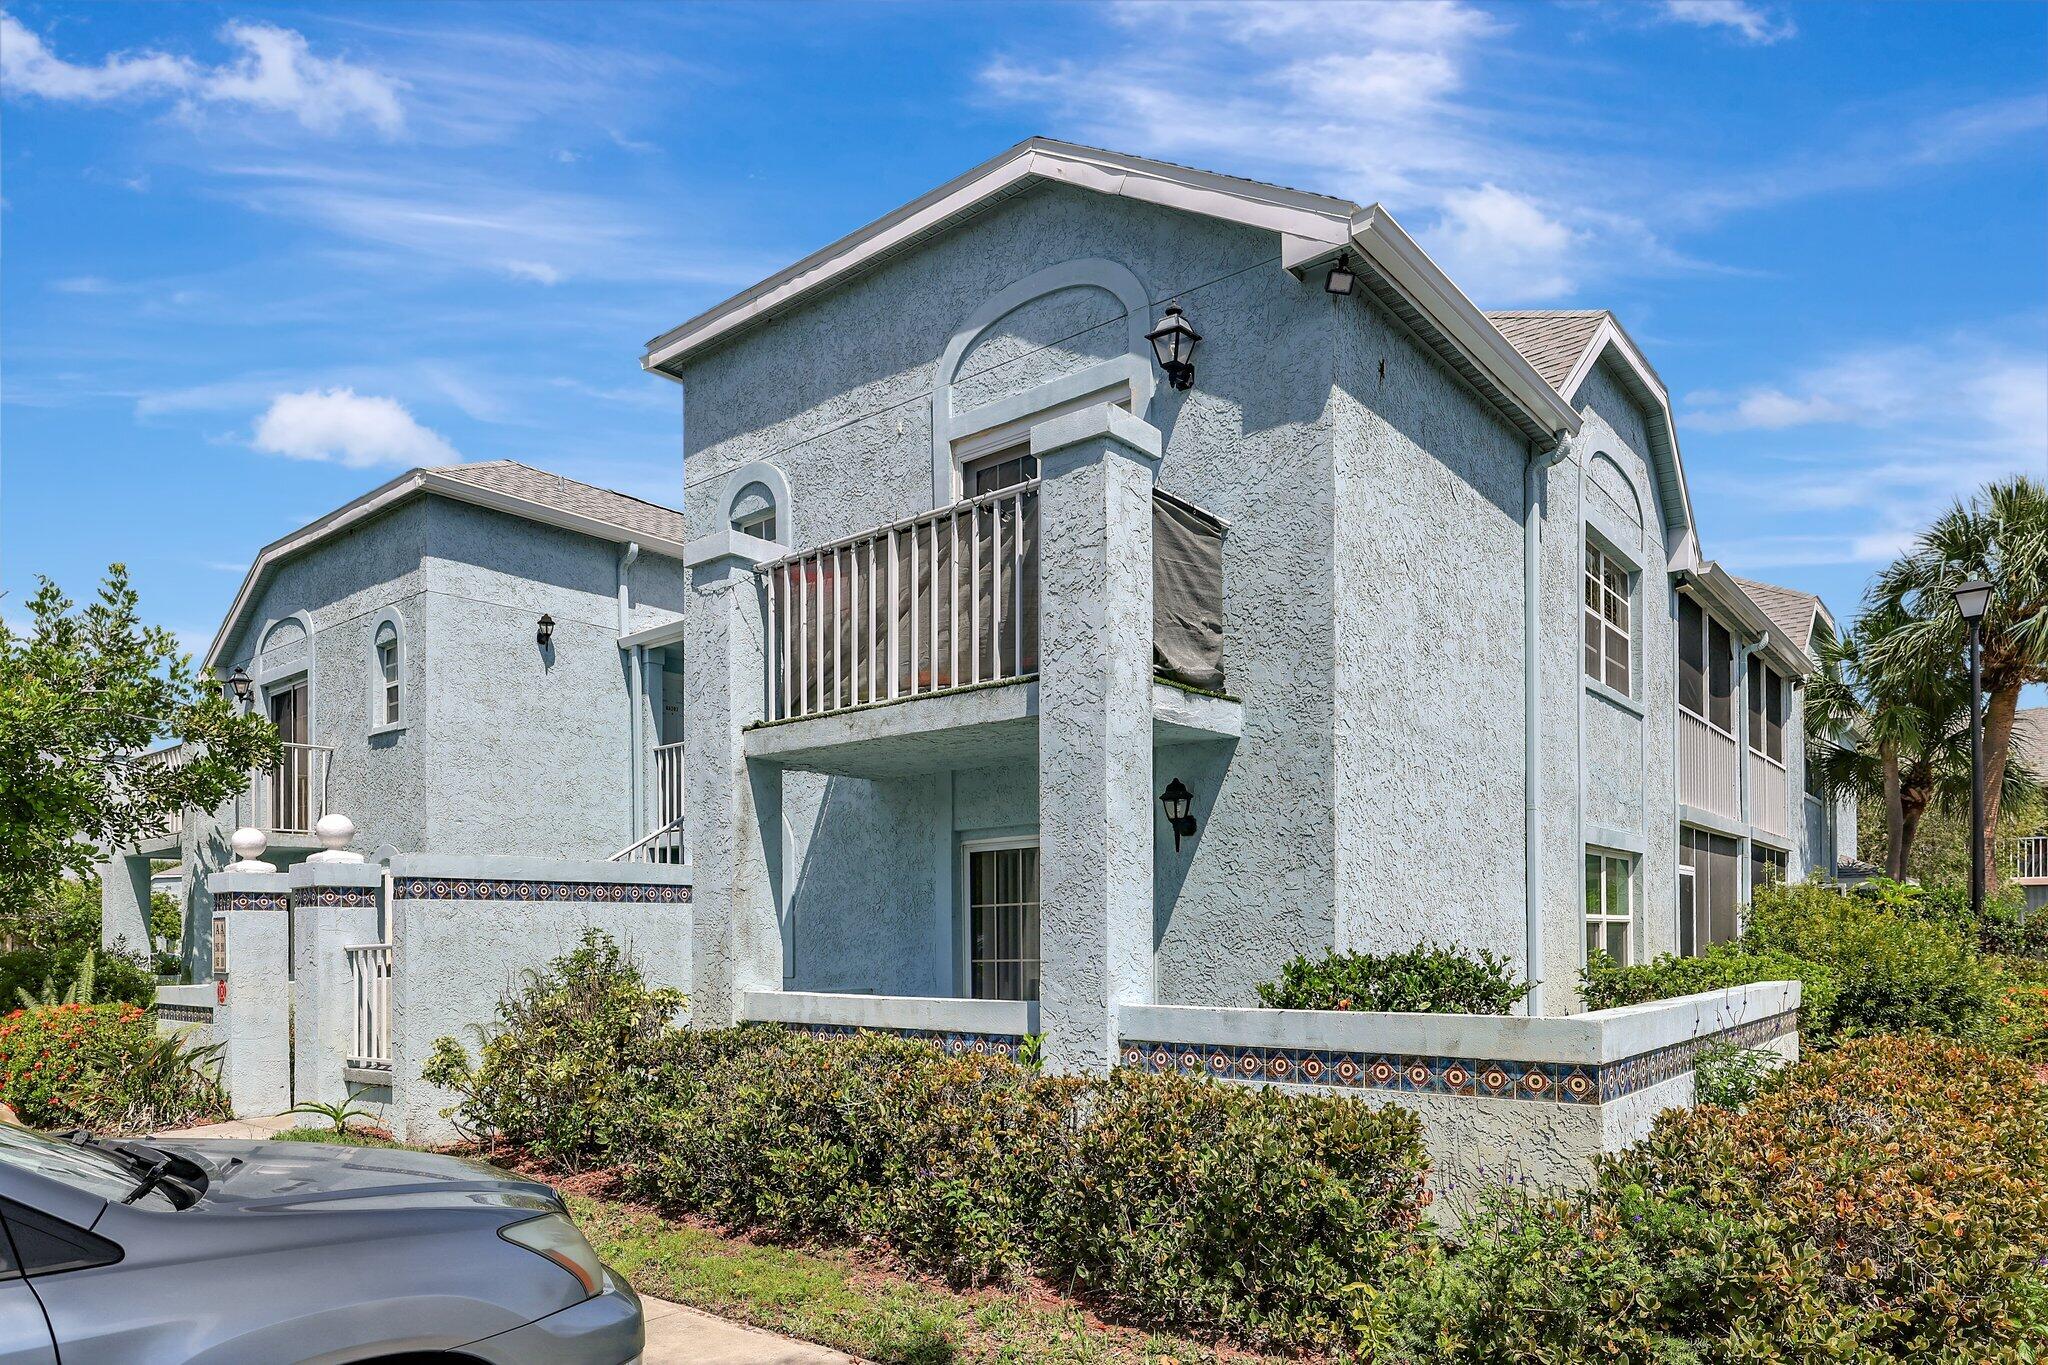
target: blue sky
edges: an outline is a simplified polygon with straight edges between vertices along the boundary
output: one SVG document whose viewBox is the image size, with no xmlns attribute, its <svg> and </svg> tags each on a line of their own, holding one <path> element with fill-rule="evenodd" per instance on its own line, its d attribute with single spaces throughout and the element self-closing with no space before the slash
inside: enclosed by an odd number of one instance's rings
<svg viewBox="0 0 2048 1365">
<path fill-rule="evenodd" d="M 642 342 L 757 278 L 1036 132 L 1386 204 L 1482 306 L 1608 306 L 1617 311 L 1672 389 L 1706 552 L 1737 572 L 1820 591 L 1840 613 L 1921 520 L 1989 477 L 2048 463 L 2048 5 L 1774 5 L 1706 0 L 1542 5 L 862 5 L 65 5 L 8 0 L 0 27 L 1 147 L 0 610 L 13 620 L 39 572 L 83 594 L 110 559 L 129 563 L 151 615 L 202 647 L 259 545 L 414 464 L 510 457 L 668 502 L 681 497 L 679 390 L 636 369 Z"/>
</svg>

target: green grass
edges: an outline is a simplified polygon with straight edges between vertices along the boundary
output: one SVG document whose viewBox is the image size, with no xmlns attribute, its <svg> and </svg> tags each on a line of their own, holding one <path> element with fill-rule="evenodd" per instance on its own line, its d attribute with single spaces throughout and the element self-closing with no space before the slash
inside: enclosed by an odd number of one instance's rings
<svg viewBox="0 0 2048 1365">
<path fill-rule="evenodd" d="M 699 1225 L 669 1220 L 647 1208 L 571 1193 L 568 1206 L 599 1256 L 639 1292 L 779 1333 L 822 1344 L 886 1365 L 951 1365 L 955 1362 L 1074 1362 L 1089 1365 L 1215 1365 L 1279 1360 L 1180 1337 L 1103 1324 L 1062 1298 L 1045 1291 L 954 1291 L 939 1284 L 885 1271 L 845 1251 L 786 1247 L 727 1237 Z M 383 1147 L 403 1145 L 361 1133 L 336 1134 L 331 1128 L 299 1128 L 277 1134 L 277 1140 Z"/>
</svg>

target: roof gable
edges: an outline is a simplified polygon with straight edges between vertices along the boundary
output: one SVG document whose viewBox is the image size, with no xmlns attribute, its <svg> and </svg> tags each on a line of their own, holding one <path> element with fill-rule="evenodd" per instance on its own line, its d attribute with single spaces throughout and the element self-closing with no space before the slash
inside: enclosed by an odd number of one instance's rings
<svg viewBox="0 0 2048 1365">
<path fill-rule="evenodd" d="M 651 552 L 682 558 L 685 535 L 684 516 L 676 510 L 508 460 L 412 469 L 263 548 L 255 557 L 205 655 L 203 668 L 216 671 L 245 614 L 256 601 L 266 579 L 276 565 L 304 553 L 410 499 L 427 495 L 440 496 L 618 543 L 638 543 Z"/>
<path fill-rule="evenodd" d="M 1046 138 L 1031 138 L 812 254 L 647 343 L 642 368 L 677 380 L 691 356 L 796 308 L 817 291 L 835 287 L 1041 183 L 1063 184 L 1265 229 L 1280 234 L 1282 267 L 1300 276 L 1347 253 L 1363 285 L 1524 434 L 1546 446 L 1579 427 L 1576 414 L 1383 208 Z"/>
<path fill-rule="evenodd" d="M 1813 654 L 1814 628 L 1817 618 L 1833 630 L 1833 618 L 1817 595 L 1731 575 L 1741 588 L 1788 637 L 1810 656 Z"/>
</svg>

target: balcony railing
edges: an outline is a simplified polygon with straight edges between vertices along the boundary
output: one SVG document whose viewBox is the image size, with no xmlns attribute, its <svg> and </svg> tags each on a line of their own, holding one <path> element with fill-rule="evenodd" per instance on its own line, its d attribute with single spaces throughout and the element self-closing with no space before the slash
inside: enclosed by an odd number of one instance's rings
<svg viewBox="0 0 2048 1365">
<path fill-rule="evenodd" d="M 1679 713 L 1679 791 L 1681 803 L 1732 819 L 1740 817 L 1736 740 L 1681 706 Z"/>
<path fill-rule="evenodd" d="M 269 831 L 288 833 L 309 833 L 322 815 L 328 813 L 328 779 L 332 748 L 298 743 L 284 743 L 278 764 L 270 770 L 253 772 L 250 793 L 252 809 L 250 823 Z"/>
<path fill-rule="evenodd" d="M 390 1068 L 391 1004 L 391 985 L 393 970 L 393 947 L 389 943 L 346 947 L 345 951 L 354 988 L 354 1032 L 347 1065 L 352 1068 Z"/>
<path fill-rule="evenodd" d="M 202 752 L 202 746 L 182 742 L 138 755 L 132 760 L 133 766 L 177 769 L 187 765 Z M 162 833 L 170 838 L 181 835 L 184 823 L 183 809 L 179 808 L 167 817 L 162 827 Z"/>
<path fill-rule="evenodd" d="M 2015 879 L 2022 882 L 2048 883 L 2048 836 L 2027 836 L 2017 840 L 2015 867 Z"/>
<path fill-rule="evenodd" d="M 1037 669 L 1037 484 L 1027 482 L 763 565 L 768 597 L 767 716 L 773 720 L 800 718 L 955 688 L 1026 677 Z"/>
<path fill-rule="evenodd" d="M 1788 774 L 1785 765 L 1753 750 L 1748 756 L 1750 793 L 1750 823 L 1767 831 L 1781 835 L 1789 835 L 1789 811 Z"/>
</svg>

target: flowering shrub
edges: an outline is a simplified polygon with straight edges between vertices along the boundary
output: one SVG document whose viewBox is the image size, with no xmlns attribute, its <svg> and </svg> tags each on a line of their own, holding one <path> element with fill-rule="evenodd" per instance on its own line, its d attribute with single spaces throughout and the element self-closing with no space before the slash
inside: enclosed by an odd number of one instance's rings
<svg viewBox="0 0 2048 1365">
<path fill-rule="evenodd" d="M 2048 1332 L 2048 1094 L 2019 1063 L 1935 1039 L 1858 1039 L 1796 1066 L 1739 1114 L 1711 1108 L 1663 1113 L 1647 1139 L 1599 1166 L 1595 1188 L 1580 1197 L 1499 1196 L 1463 1231 L 1464 1246 L 1408 1259 L 1388 1282 L 1353 1292 L 1353 1319 L 1377 1358 L 1451 1360 L 2035 1360 Z"/>
<path fill-rule="evenodd" d="M 160 1035 L 149 1015 L 132 1004 L 60 1005 L 18 1010 L 0 1020 L 0 1097 L 29 1125 L 41 1127 L 84 1127 L 102 1131 L 145 1131 L 226 1116 L 226 1106 L 216 1075 L 217 1044 L 192 1049 L 177 1037 Z"/>
<path fill-rule="evenodd" d="M 1409 950 L 1384 955 L 1328 952 L 1316 960 L 1302 955 L 1284 964 L 1279 981 L 1257 986 L 1259 1002 L 1264 1008 L 1451 1013 L 1503 1015 L 1529 992 L 1529 986 L 1518 979 L 1514 964 L 1484 949 L 1473 954 L 1424 942 Z"/>
</svg>

